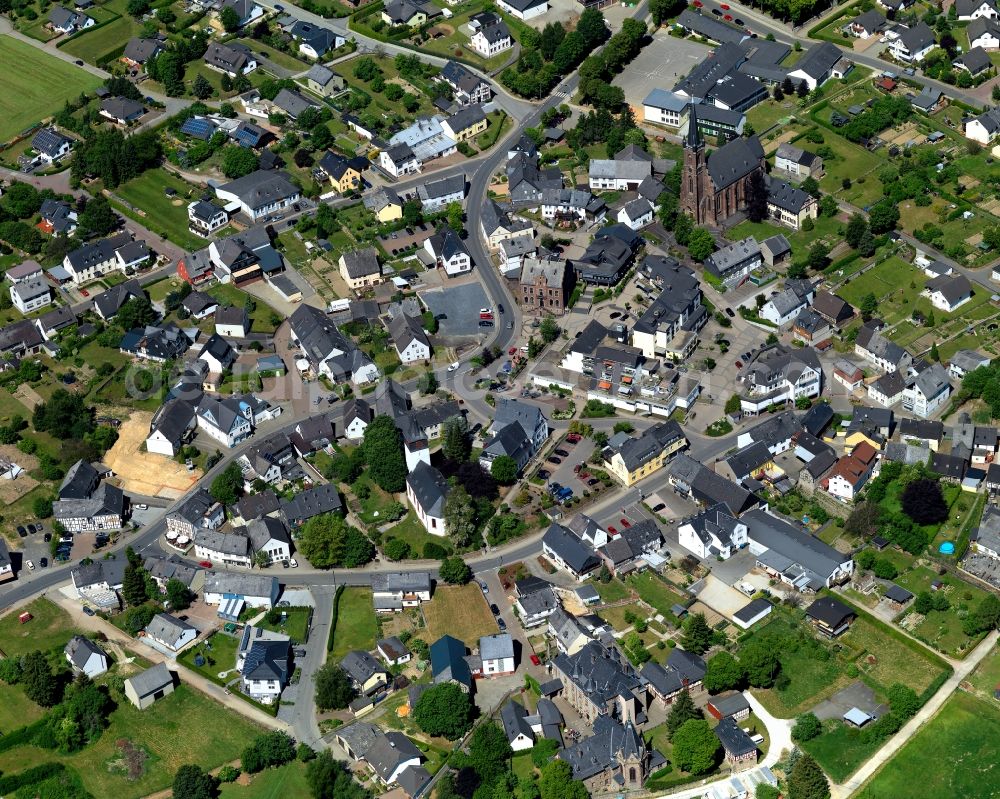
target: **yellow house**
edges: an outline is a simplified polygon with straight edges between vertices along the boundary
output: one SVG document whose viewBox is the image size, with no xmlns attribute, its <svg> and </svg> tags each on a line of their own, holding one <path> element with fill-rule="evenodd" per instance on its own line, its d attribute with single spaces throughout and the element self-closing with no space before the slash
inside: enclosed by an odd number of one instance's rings
<svg viewBox="0 0 1000 799">
<path fill-rule="evenodd" d="M 867 442 L 877 451 L 881 451 L 882 447 L 882 442 L 876 438 L 869 437 L 863 430 L 856 430 L 848 432 L 844 439 L 844 449 L 849 452 L 853 450 L 857 445 L 863 442 Z"/>
<path fill-rule="evenodd" d="M 477 104 L 463 108 L 440 123 L 445 133 L 457 142 L 461 142 L 474 137 L 485 131 L 489 125 L 486 115 Z"/>
<path fill-rule="evenodd" d="M 403 203 L 395 192 L 390 189 L 383 189 L 373 194 L 365 197 L 363 201 L 365 206 L 373 213 L 379 222 L 385 223 L 395 221 L 403 217 Z"/>
<path fill-rule="evenodd" d="M 686 447 L 688 443 L 678 423 L 674 421 L 666 421 L 653 426 L 637 437 L 631 437 L 623 433 L 617 434 L 610 439 L 605 454 L 605 467 L 627 487 L 655 473 L 665 466 L 673 454 Z"/>
<path fill-rule="evenodd" d="M 342 194 L 361 188 L 361 171 L 356 164 L 340 155 L 331 151 L 327 152 L 319 162 L 318 166 L 328 178 L 332 189 Z"/>
<path fill-rule="evenodd" d="M 340 664 L 345 673 L 349 676 L 360 694 L 369 695 L 380 688 L 386 686 L 389 681 L 389 672 L 370 653 L 359 650 L 352 650 L 345 655 Z"/>
<path fill-rule="evenodd" d="M 360 250 L 344 252 L 339 259 L 339 270 L 342 277 L 350 289 L 356 290 L 380 284 L 383 280 L 376 249 L 371 246 Z"/>
</svg>

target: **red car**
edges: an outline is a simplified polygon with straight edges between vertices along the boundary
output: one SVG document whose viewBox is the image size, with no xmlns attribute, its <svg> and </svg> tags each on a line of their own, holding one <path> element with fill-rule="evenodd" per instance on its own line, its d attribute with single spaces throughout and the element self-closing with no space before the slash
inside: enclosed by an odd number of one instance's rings
<svg viewBox="0 0 1000 799">
<path fill-rule="evenodd" d="M 620 522 L 623 528 L 630 528 L 631 526 L 630 522 L 625 518 L 620 518 Z"/>
<path fill-rule="evenodd" d="M 727 21 L 732 21 L 733 18 L 731 14 L 725 14 L 722 18 Z"/>
<path fill-rule="evenodd" d="M 609 526 L 607 529 L 608 532 L 613 535 L 617 535 L 618 534 L 618 530 L 613 526 Z"/>
<path fill-rule="evenodd" d="M 591 477 L 590 473 L 586 472 L 582 472 L 577 476 L 582 480 L 587 480 Z"/>
<path fill-rule="evenodd" d="M 213 564 L 209 561 L 205 560 L 204 561 L 200 561 L 198 565 L 203 568 L 209 569 L 211 569 Z"/>
<path fill-rule="evenodd" d="M 85 297 L 89 297 L 89 291 L 85 289 L 80 289 L 80 294 Z"/>
<path fill-rule="evenodd" d="M 569 443 L 576 444 L 581 440 L 581 436 L 575 433 L 571 433 L 567 435 L 566 440 Z"/>
<path fill-rule="evenodd" d="M 699 0 L 694 0 L 692 4 L 693 6 L 697 8 L 701 8 L 704 4 Z"/>
<path fill-rule="evenodd" d="M 534 654 L 533 653 L 530 657 L 532 664 L 538 666 L 541 662 L 538 656 Z"/>
<path fill-rule="evenodd" d="M 508 352 L 509 355 L 514 356 L 517 352 L 517 348 L 515 347 L 511 347 Z"/>
<path fill-rule="evenodd" d="M 583 464 L 576 464 L 573 469 L 574 473 L 578 473 L 581 471 Z"/>
<path fill-rule="evenodd" d="M 730 6 L 728 4 L 722 3 L 721 5 L 720 3 L 720 8 L 724 10 L 730 10 Z"/>
</svg>

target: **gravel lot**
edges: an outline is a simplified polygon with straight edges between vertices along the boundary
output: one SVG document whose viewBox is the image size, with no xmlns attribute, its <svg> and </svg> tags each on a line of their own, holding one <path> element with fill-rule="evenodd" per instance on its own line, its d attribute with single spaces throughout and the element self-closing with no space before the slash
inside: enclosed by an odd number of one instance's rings
<svg viewBox="0 0 1000 799">
<path fill-rule="evenodd" d="M 643 99 L 655 88 L 669 90 L 696 65 L 704 60 L 710 52 L 710 48 L 694 41 L 671 36 L 662 28 L 653 34 L 653 41 L 643 49 L 635 60 L 625 67 L 624 71 L 613 79 L 612 84 L 624 89 L 626 100 L 636 113 L 637 119 L 642 119 Z"/>
</svg>

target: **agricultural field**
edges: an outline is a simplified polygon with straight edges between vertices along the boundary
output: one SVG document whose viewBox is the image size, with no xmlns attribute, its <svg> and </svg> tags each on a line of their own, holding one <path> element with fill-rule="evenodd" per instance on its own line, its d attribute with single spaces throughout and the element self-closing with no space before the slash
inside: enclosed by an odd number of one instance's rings
<svg viewBox="0 0 1000 799">
<path fill-rule="evenodd" d="M 996 741 L 1000 739 L 1000 719 L 995 702 L 988 703 L 962 691 L 958 691 L 948 699 L 936 716 L 926 723 L 858 794 L 866 799 L 893 799 L 913 793 L 915 775 L 919 775 L 919 794 L 922 799 L 952 799 L 956 797 L 988 797 L 1000 794 L 1000 774 L 995 766 Z"/>
<path fill-rule="evenodd" d="M 99 78 L 25 43 L 4 35 L 0 35 L 0 64 L 17 64 L 17 70 L 5 70 L 3 91 L 0 91 L 0 141 L 6 141 L 37 122 L 50 116 L 61 109 L 66 100 L 77 98 L 81 92 L 90 92 L 102 83 Z"/>
<path fill-rule="evenodd" d="M 128 40 L 142 31 L 142 23 L 127 13 L 127 0 L 111 0 L 95 10 L 94 16 L 100 24 L 106 17 L 112 20 L 94 30 L 86 32 L 61 44 L 60 49 L 91 64 L 96 64 L 103 59 L 114 55 L 123 50 Z"/>
</svg>

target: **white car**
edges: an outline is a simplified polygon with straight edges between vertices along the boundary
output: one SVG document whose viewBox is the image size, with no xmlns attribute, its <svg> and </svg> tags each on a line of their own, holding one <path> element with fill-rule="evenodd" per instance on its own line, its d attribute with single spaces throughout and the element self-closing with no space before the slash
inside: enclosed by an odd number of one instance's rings
<svg viewBox="0 0 1000 799">
<path fill-rule="evenodd" d="M 35 568 L 33 561 L 30 560 L 26 562 L 27 568 L 32 572 Z"/>
<path fill-rule="evenodd" d="M 298 564 L 296 559 L 292 558 L 291 560 L 290 558 L 289 564 L 291 568 L 297 568 Z"/>
<path fill-rule="evenodd" d="M 447 371 L 449 372 L 453 372 L 457 370 L 460 366 L 460 362 L 455 362 L 448 366 Z"/>
</svg>

